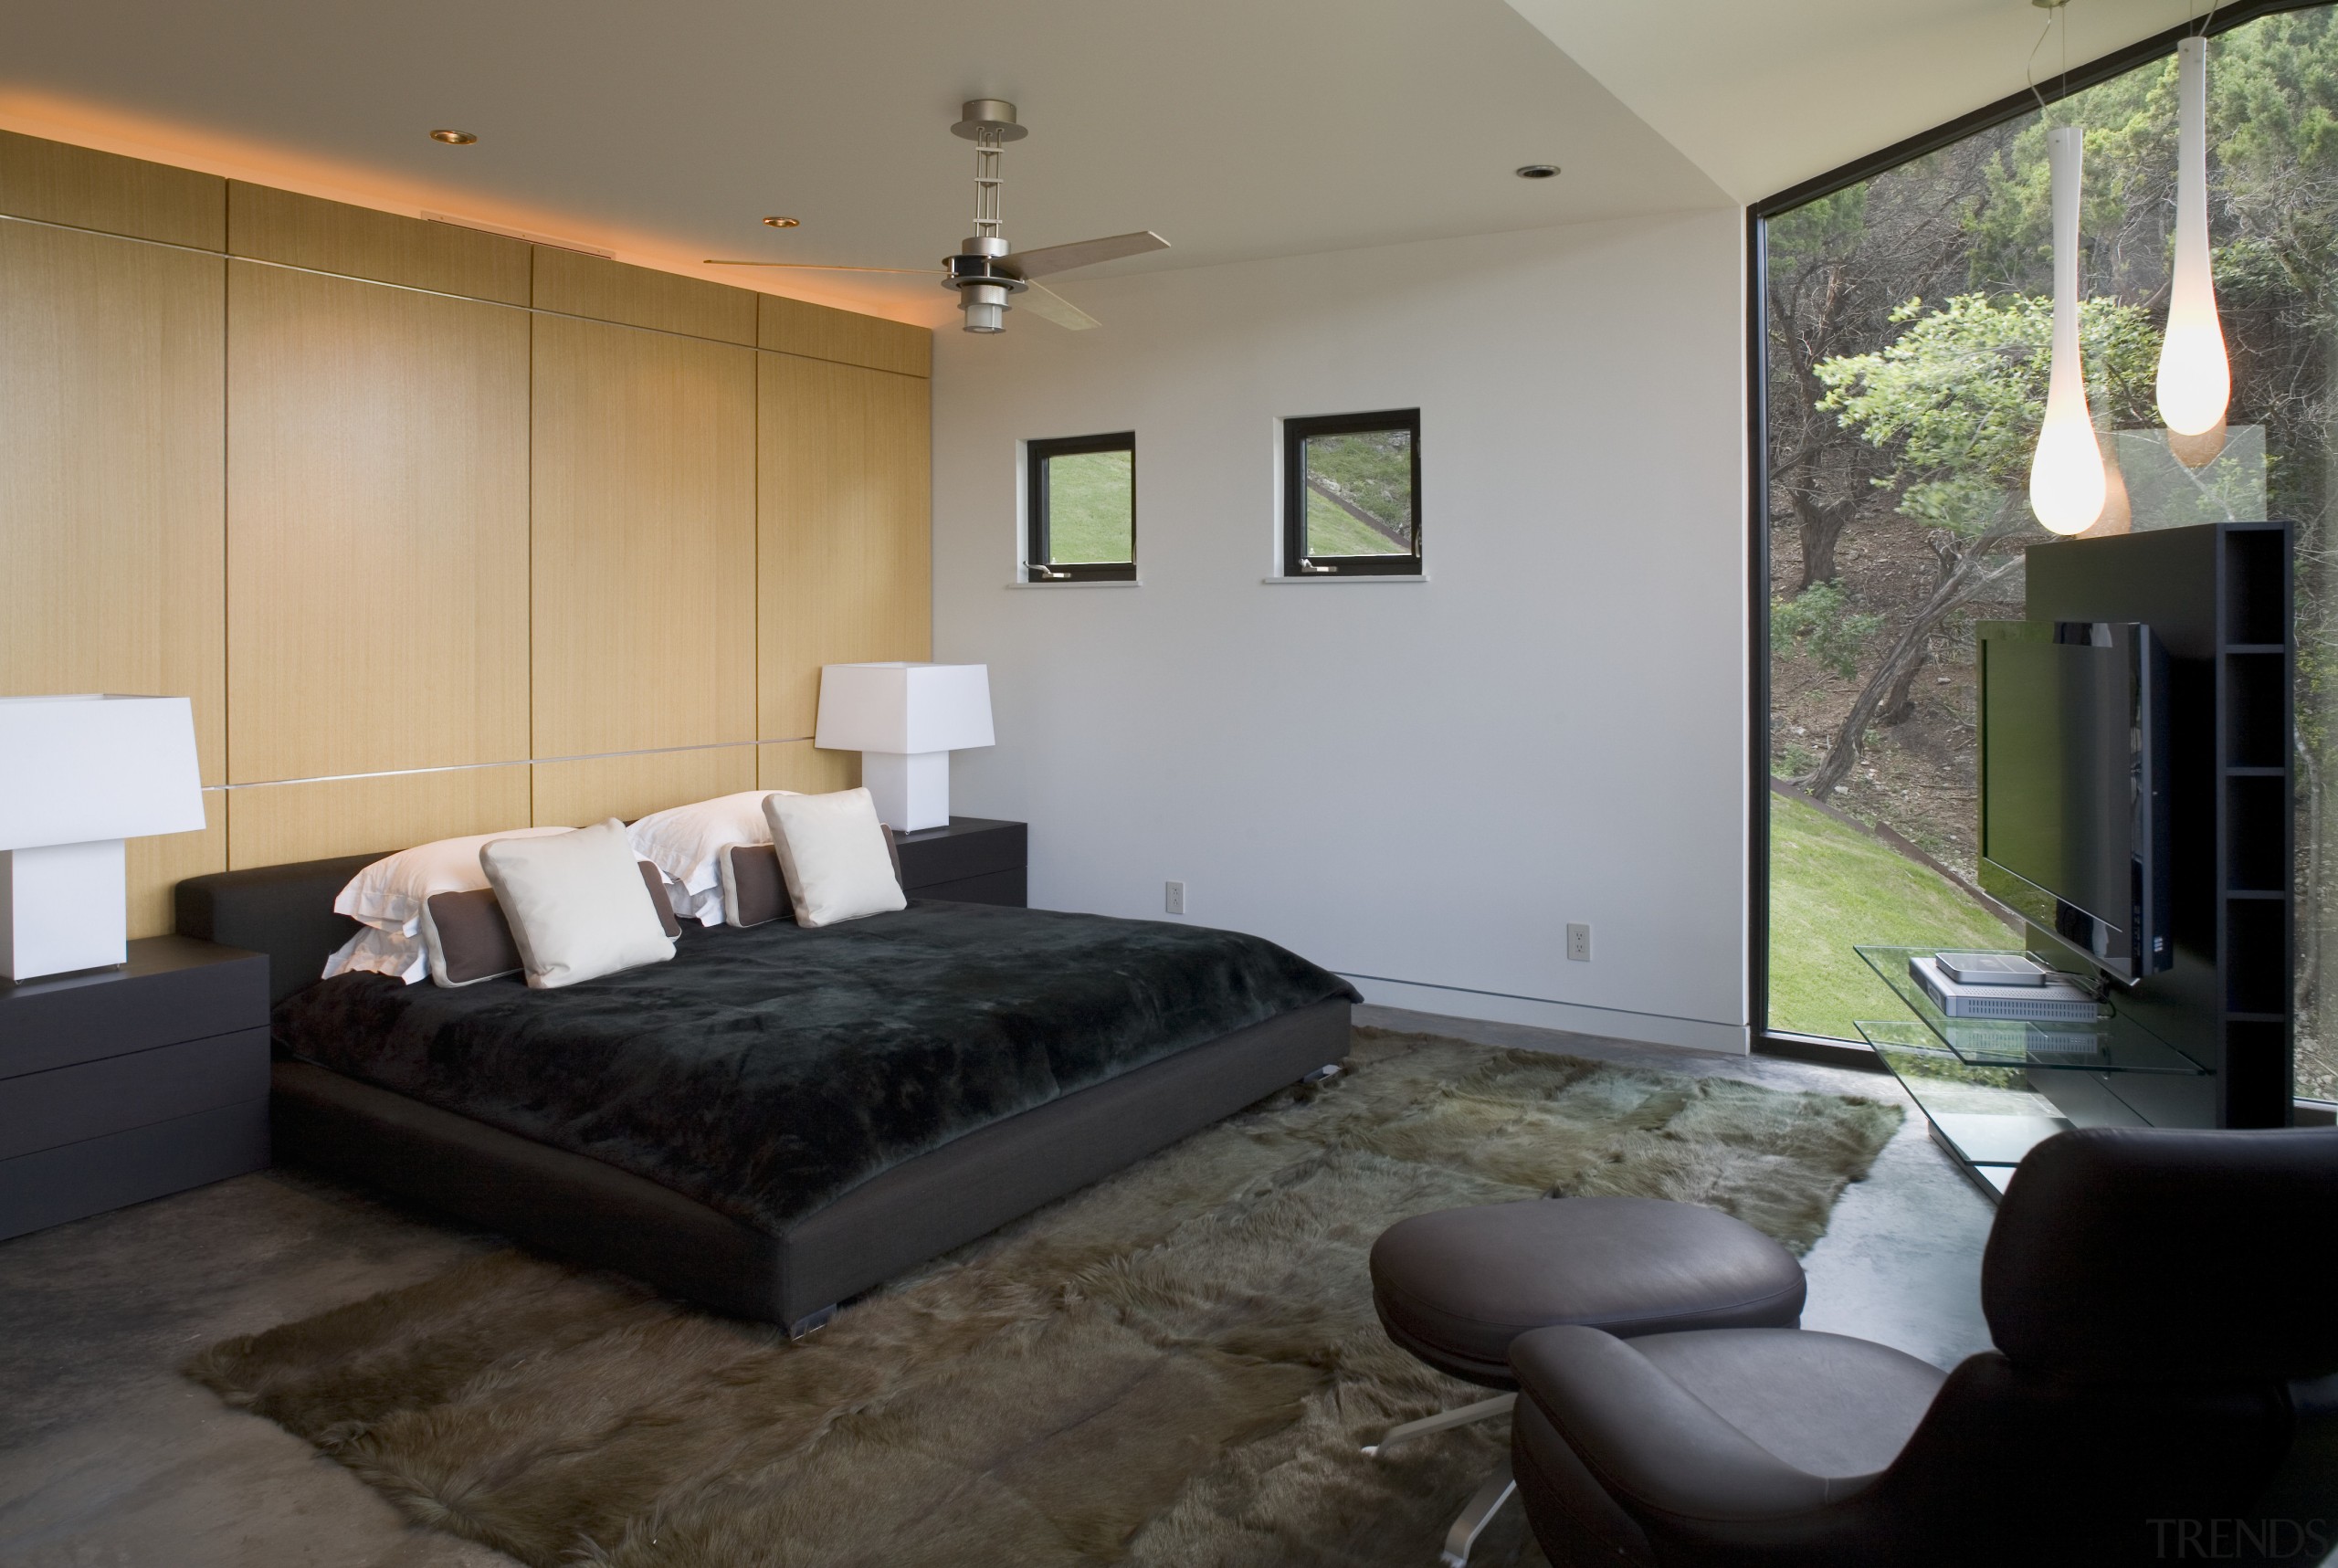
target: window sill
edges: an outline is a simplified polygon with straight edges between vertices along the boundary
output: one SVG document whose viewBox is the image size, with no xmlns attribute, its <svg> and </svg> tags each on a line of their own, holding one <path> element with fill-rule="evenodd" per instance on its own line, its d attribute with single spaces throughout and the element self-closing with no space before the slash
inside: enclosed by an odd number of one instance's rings
<svg viewBox="0 0 2338 1568">
<path fill-rule="evenodd" d="M 1301 575 L 1279 575 L 1261 578 L 1262 584 L 1272 585 L 1326 583 L 1336 584 L 1363 584 L 1371 583 L 1421 584 L 1430 582 L 1427 574 L 1359 574 L 1322 573 Z"/>
<path fill-rule="evenodd" d="M 1048 581 L 1011 581 L 1003 586 L 1011 589 L 1036 589 L 1053 590 L 1074 589 L 1133 589 L 1143 586 L 1142 581 L 1137 579 L 1104 579 L 1099 580 Z"/>
</svg>

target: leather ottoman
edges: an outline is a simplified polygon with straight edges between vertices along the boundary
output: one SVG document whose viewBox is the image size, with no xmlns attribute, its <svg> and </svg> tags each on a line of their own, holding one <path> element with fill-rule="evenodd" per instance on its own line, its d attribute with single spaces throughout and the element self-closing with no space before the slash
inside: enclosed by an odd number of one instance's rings
<svg viewBox="0 0 2338 1568">
<path fill-rule="evenodd" d="M 1708 1328 L 1796 1327 L 1806 1290 L 1800 1265 L 1780 1244 L 1738 1219 L 1698 1205 L 1638 1198 L 1589 1196 L 1519 1202 L 1437 1212 L 1401 1221 L 1379 1237 L 1369 1258 L 1375 1307 L 1390 1338 L 1431 1366 L 1487 1387 L 1517 1387 L 1507 1360 L 1511 1341 L 1530 1330 L 1563 1324 L 1591 1326 L 1622 1338 Z"/>
<path fill-rule="evenodd" d="M 1638 1198 L 1589 1196 L 1540 1199 L 1437 1212 L 1402 1220 L 1377 1238 L 1369 1258 L 1375 1310 L 1390 1340 L 1431 1367 L 1489 1388 L 1513 1392 L 1519 1385 L 1508 1362 L 1511 1342 L 1529 1331 L 1563 1325 L 1589 1326 L 1623 1339 L 1703 1329 L 1792 1329 L 1798 1325 L 1806 1289 L 1801 1267 L 1778 1242 L 1730 1215 L 1691 1205 Z M 1449 1529 L 1443 1563 L 1463 1565 L 1477 1537 L 1515 1489 L 1507 1466 L 1485 1483 Z M 1511 1414 L 1515 1393 L 1398 1426 L 1365 1451 L 1375 1456 L 1415 1437 Z"/>
</svg>

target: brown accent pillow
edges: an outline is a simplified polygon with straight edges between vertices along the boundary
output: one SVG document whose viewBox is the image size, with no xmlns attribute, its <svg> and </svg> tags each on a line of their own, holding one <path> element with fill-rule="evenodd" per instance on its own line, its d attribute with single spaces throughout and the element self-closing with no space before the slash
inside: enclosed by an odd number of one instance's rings
<svg viewBox="0 0 2338 1568">
<path fill-rule="evenodd" d="M 734 927 L 753 927 L 784 917 L 793 921 L 795 917 L 775 844 L 739 844 L 722 849 L 720 865 L 721 895 L 726 923 Z M 901 865 L 893 828 L 884 826 L 887 846 L 897 884 L 902 880 Z"/>
<path fill-rule="evenodd" d="M 658 868 L 650 862 L 641 859 L 637 864 L 657 912 L 664 933 L 669 940 L 679 938 L 681 927 L 672 910 L 665 878 Z"/>
<path fill-rule="evenodd" d="M 426 900 L 422 926 L 431 978 L 440 986 L 456 987 L 521 971 L 522 962 L 492 889 L 436 893 Z"/>
<path fill-rule="evenodd" d="M 754 927 L 785 916 L 792 921 L 793 917 L 775 847 L 770 844 L 737 844 L 724 847 L 719 865 L 720 883 L 725 922 L 735 928 Z"/>
<path fill-rule="evenodd" d="M 457 987 L 521 971 L 522 961 L 508 922 L 491 889 L 435 894 L 426 901 L 422 927 L 433 980 L 441 986 Z M 648 861 L 637 862 L 667 937 L 679 938 L 681 929 L 671 909 L 662 874 Z"/>
</svg>

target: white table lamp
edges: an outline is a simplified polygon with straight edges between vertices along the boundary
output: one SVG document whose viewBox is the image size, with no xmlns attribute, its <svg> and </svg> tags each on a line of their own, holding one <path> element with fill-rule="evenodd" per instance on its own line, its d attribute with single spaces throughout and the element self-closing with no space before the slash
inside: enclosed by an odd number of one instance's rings
<svg viewBox="0 0 2338 1568">
<path fill-rule="evenodd" d="M 11 981 L 121 963 L 127 959 L 124 838 L 198 830 L 205 826 L 190 700 L 184 698 L 90 695 L 0 698 L 0 976 Z"/>
<path fill-rule="evenodd" d="M 863 752 L 863 783 L 873 797 L 880 819 L 900 832 L 945 826 L 949 820 L 949 752 L 995 744 L 986 666 L 900 663 L 832 664 L 823 668 L 815 745 Z"/>
</svg>

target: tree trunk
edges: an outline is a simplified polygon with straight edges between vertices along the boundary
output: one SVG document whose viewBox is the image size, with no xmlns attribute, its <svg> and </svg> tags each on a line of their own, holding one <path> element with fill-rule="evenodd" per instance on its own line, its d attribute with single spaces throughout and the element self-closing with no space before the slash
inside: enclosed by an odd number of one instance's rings
<svg viewBox="0 0 2338 1568">
<path fill-rule="evenodd" d="M 1789 596 L 1797 596 L 1815 584 L 1835 582 L 1840 574 L 1837 560 L 1837 543 L 1852 510 L 1847 502 L 1823 506 L 1801 490 L 1789 491 L 1788 499 L 1797 522 L 1801 556 L 1799 579 Z"/>
<path fill-rule="evenodd" d="M 1947 616 L 2011 570 L 2017 562 L 2008 559 L 1993 567 L 1984 565 L 1987 552 L 2013 530 L 1993 530 L 1963 552 L 1952 550 L 1943 554 L 1943 574 L 1933 594 L 1903 627 L 1850 708 L 1817 768 L 1797 783 L 1811 795 L 1826 800 L 1857 763 L 1867 733 L 1887 697 L 1926 657 L 1930 637 Z"/>
<path fill-rule="evenodd" d="M 1931 664 L 1928 637 L 1903 667 L 1880 704 L 1876 723 L 1882 727 L 1895 727 L 1912 716 L 1915 709 L 1912 694 L 1912 686 L 1917 676 Z"/>
</svg>

